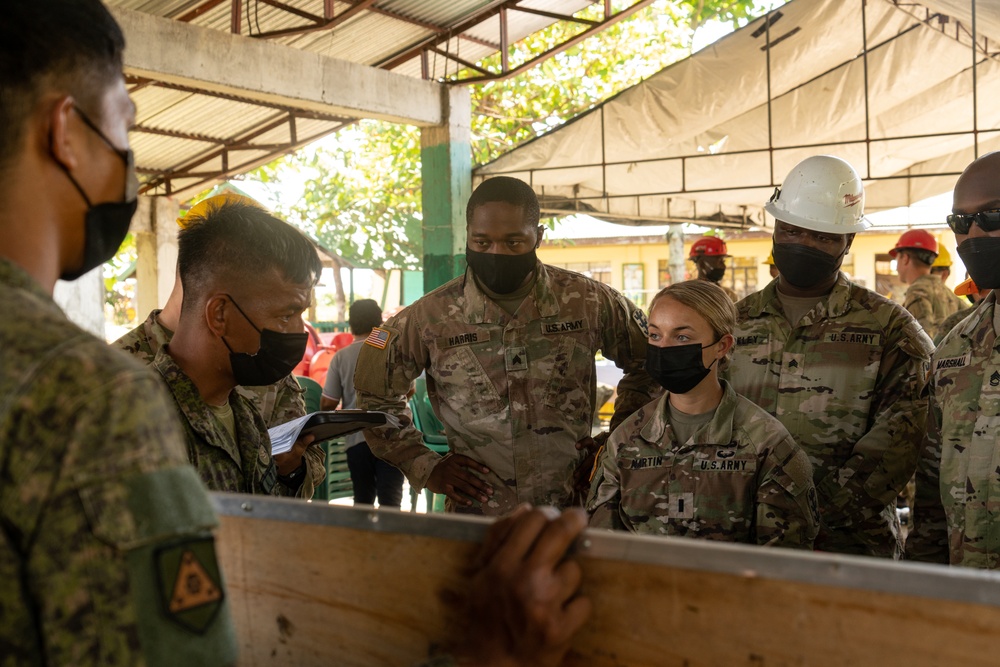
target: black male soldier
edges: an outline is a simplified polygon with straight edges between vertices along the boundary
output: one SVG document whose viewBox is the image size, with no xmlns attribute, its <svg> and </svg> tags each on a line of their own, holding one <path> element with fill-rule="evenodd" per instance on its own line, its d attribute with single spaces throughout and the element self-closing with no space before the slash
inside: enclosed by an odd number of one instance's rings
<svg viewBox="0 0 1000 667">
<path fill-rule="evenodd" d="M 366 439 L 375 454 L 404 471 L 413 486 L 447 494 L 451 509 L 502 516 L 522 502 L 565 507 L 582 502 L 594 457 L 579 443 L 589 443 L 596 404 L 595 353 L 599 350 L 626 371 L 619 388 L 611 429 L 658 392 L 643 368 L 646 346 L 646 321 L 642 312 L 612 288 L 578 274 L 539 263 L 535 251 L 543 237 L 537 198 L 528 184 L 513 178 L 499 177 L 485 181 L 473 192 L 467 207 L 467 272 L 427 295 L 373 331 L 362 348 L 355 377 L 359 407 L 387 411 L 403 418 L 403 429 L 382 428 L 365 431 Z M 426 371 L 429 398 L 445 428 L 451 451 L 444 459 L 425 448 L 406 411 L 406 397 L 411 381 Z"/>
<path fill-rule="evenodd" d="M 188 464 L 180 426 L 164 388 L 146 368 L 73 325 L 51 299 L 56 280 L 77 278 L 112 257 L 125 237 L 136 206 L 137 183 L 127 134 L 135 113 L 122 73 L 123 35 L 112 17 L 97 0 L 38 0 L 5 4 L 0 29 L 0 298 L 4 311 L 0 327 L 0 659 L 5 666 L 70 665 L 220 666 L 235 663 L 236 645 L 211 534 L 217 521 L 195 470 Z"/>
<path fill-rule="evenodd" d="M 897 304 L 850 281 L 839 269 L 856 235 L 871 224 L 863 217 L 864 195 L 862 181 L 852 166 L 838 157 L 824 155 L 807 158 L 795 166 L 765 208 L 775 219 L 772 254 L 780 276 L 763 289 L 738 303 L 737 343 L 726 375 L 736 391 L 777 417 L 812 460 L 822 525 L 814 546 L 819 550 L 900 558 L 902 547 L 895 498 L 914 472 L 926 403 L 923 393 L 932 343 L 912 316 Z"/>
</svg>

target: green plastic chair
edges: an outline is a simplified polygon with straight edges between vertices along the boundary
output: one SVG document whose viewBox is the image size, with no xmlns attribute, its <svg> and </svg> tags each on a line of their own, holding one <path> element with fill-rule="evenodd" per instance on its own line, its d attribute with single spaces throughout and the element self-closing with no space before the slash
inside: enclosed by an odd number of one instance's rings
<svg viewBox="0 0 1000 667">
<path fill-rule="evenodd" d="M 424 445 L 432 451 L 441 455 L 448 454 L 449 448 L 443 425 L 434 412 L 426 388 L 426 380 L 423 376 L 414 381 L 415 392 L 408 403 L 412 414 L 414 427 L 421 432 Z M 445 508 L 445 496 L 441 494 L 435 494 L 428 489 L 424 489 L 428 510 L 432 512 L 443 512 Z M 411 488 L 411 511 L 415 511 L 417 491 Z"/>
<path fill-rule="evenodd" d="M 353 487 L 347 462 L 346 445 L 344 439 L 340 438 L 319 443 L 325 454 L 325 461 L 326 473 L 323 480 L 314 492 L 313 499 L 327 502 L 331 500 L 348 497 L 353 497 Z M 304 391 L 304 397 L 307 413 L 318 412 L 321 406 L 322 388 L 314 379 L 301 376 L 294 376 Z"/>
</svg>

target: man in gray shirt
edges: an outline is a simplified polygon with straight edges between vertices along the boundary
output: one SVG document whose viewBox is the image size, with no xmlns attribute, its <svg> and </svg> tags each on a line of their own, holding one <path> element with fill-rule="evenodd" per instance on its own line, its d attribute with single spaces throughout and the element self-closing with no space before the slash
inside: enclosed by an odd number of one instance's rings
<svg viewBox="0 0 1000 667">
<path fill-rule="evenodd" d="M 326 379 L 321 405 L 323 410 L 356 409 L 356 394 L 354 384 L 354 375 L 361 347 L 371 331 L 382 323 L 382 313 L 378 304 L 373 299 L 362 299 L 352 304 L 349 311 L 349 324 L 355 342 L 334 354 Z M 374 504 L 377 498 L 380 507 L 400 508 L 402 499 L 403 473 L 397 468 L 373 455 L 361 432 L 346 436 L 348 465 L 353 486 L 355 504 Z"/>
</svg>

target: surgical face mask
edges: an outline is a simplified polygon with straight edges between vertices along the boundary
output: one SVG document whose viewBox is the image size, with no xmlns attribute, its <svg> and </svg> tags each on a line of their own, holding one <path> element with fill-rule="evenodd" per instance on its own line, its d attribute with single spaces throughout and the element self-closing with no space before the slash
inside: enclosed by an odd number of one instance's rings
<svg viewBox="0 0 1000 667">
<path fill-rule="evenodd" d="M 137 208 L 138 181 L 135 174 L 133 154 L 131 150 L 119 150 L 78 108 L 73 107 L 81 120 L 107 144 L 125 164 L 126 180 L 124 187 L 124 201 L 98 204 L 94 205 L 82 188 L 66 167 L 57 161 L 57 163 L 83 198 L 88 207 L 85 216 L 83 262 L 81 266 L 73 270 L 64 272 L 60 277 L 64 280 L 74 280 L 112 258 L 126 237 L 131 220 Z"/>
<path fill-rule="evenodd" d="M 536 253 L 533 248 L 529 253 L 517 255 L 486 253 L 475 251 L 467 247 L 466 252 L 467 263 L 479 281 L 488 289 L 497 294 L 510 294 L 519 288 L 524 282 L 527 277 L 534 269 L 537 262 Z"/>
<path fill-rule="evenodd" d="M 697 343 L 686 345 L 659 347 L 649 344 L 647 350 L 645 369 L 648 375 L 670 393 L 683 394 L 693 390 L 709 373 L 714 361 L 706 369 L 702 359 L 702 351 L 716 345 L 720 341 L 716 342 L 704 347 Z"/>
<path fill-rule="evenodd" d="M 260 335 L 260 346 L 257 354 L 238 353 L 233 351 L 223 336 L 222 340 L 230 352 L 230 361 L 236 383 L 241 386 L 263 386 L 273 384 L 290 374 L 296 365 L 302 360 L 308 341 L 308 333 L 282 333 L 266 329 L 259 329 L 232 298 L 226 295 L 240 313 Z"/>
<path fill-rule="evenodd" d="M 958 253 L 966 267 L 970 276 L 980 290 L 1000 288 L 1000 237 L 986 236 L 980 237 L 968 238 L 957 247 Z"/>
<path fill-rule="evenodd" d="M 774 262 L 782 278 L 797 288 L 806 289 L 813 287 L 837 273 L 844 254 L 834 256 L 806 245 L 790 243 L 774 243 L 772 251 Z"/>
</svg>

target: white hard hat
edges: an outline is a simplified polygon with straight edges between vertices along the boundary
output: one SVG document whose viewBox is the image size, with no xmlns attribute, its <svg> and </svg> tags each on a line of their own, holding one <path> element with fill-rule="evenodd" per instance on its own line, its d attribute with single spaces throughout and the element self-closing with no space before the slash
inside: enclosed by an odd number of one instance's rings
<svg viewBox="0 0 1000 667">
<path fill-rule="evenodd" d="M 849 163 L 842 159 L 831 155 L 820 155 L 807 158 L 794 167 L 771 199 L 765 206 L 766 211 L 780 221 L 817 232 L 837 234 L 849 234 L 863 231 L 872 225 L 863 215 L 864 201 L 864 188 L 859 174 Z"/>
</svg>

